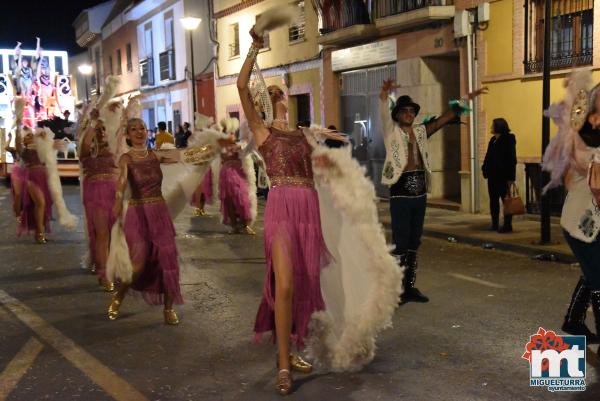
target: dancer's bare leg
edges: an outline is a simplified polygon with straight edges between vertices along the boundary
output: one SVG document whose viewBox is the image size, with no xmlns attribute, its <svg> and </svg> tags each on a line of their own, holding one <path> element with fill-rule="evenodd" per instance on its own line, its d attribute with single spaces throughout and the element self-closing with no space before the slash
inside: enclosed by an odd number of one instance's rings
<svg viewBox="0 0 600 401">
<path fill-rule="evenodd" d="M 229 218 L 229 220 L 234 231 L 234 232 L 238 232 L 239 230 L 238 225 L 237 216 L 234 205 L 231 199 L 227 198 L 225 202 L 226 212 Z"/>
<path fill-rule="evenodd" d="M 34 204 L 34 212 L 36 227 L 36 235 L 40 236 L 45 233 L 45 198 L 43 192 L 37 187 L 31 183 L 27 183 L 27 189 L 28 193 L 32 200 Z"/>
<path fill-rule="evenodd" d="M 10 184 L 13 185 L 14 196 L 13 211 L 16 218 L 19 218 L 21 214 L 22 208 L 22 182 L 19 180 L 15 180 Z"/>
<path fill-rule="evenodd" d="M 108 316 L 110 320 L 116 320 L 119 314 L 120 307 L 125 297 L 127 292 L 131 286 L 139 277 L 143 271 L 145 264 L 145 257 L 133 260 L 132 261 L 132 279 L 131 283 L 121 283 L 117 291 L 114 295 L 108 309 Z"/>
<path fill-rule="evenodd" d="M 109 245 L 110 238 L 108 225 L 107 224 L 103 226 L 100 224 L 95 227 L 95 251 L 97 267 L 98 271 L 102 272 L 102 276 L 100 278 L 100 284 L 108 291 L 112 291 L 112 286 L 106 278 L 106 269 L 108 257 Z"/>
<path fill-rule="evenodd" d="M 275 324 L 278 353 L 278 359 L 279 369 L 290 369 L 290 363 L 289 359 L 290 351 L 290 342 L 292 323 L 293 276 L 293 269 L 291 256 L 289 253 L 289 246 L 286 246 L 285 237 L 279 236 L 273 240 L 272 249 L 272 255 L 273 269 L 275 277 Z"/>
</svg>

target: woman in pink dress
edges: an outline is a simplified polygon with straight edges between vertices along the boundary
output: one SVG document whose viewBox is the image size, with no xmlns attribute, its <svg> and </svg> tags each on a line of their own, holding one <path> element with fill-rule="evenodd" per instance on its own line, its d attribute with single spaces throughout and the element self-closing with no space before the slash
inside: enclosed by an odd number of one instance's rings
<svg viewBox="0 0 600 401">
<path fill-rule="evenodd" d="M 290 353 L 291 340 L 301 349 L 308 334 L 308 326 L 312 313 L 325 309 L 320 287 L 320 272 L 330 257 L 321 229 L 318 195 L 314 187 L 311 155 L 313 150 L 301 130 L 288 131 L 283 91 L 277 86 L 268 87 L 275 118 L 271 127 L 267 127 L 255 109 L 248 84 L 256 55 L 262 46 L 262 39 L 252 30 L 253 44 L 240 72 L 237 83 L 242 106 L 260 153 L 264 159 L 271 186 L 264 214 L 264 230 L 266 265 L 266 281 L 262 298 L 257 314 L 254 328 L 257 341 L 262 334 L 269 331 L 273 332 L 277 344 L 278 354 L 277 358 L 278 370 L 276 388 L 281 395 L 290 394 L 292 387 L 291 369 L 306 373 L 313 367 L 298 356 Z M 327 164 L 327 159 L 314 162 Z"/>
<path fill-rule="evenodd" d="M 103 122 L 98 119 L 98 112 L 94 109 L 91 114 L 92 121 L 83 133 L 83 137 L 79 153 L 81 163 L 83 170 L 83 202 L 87 223 L 88 243 L 91 259 L 94 264 L 99 283 L 106 291 L 111 293 L 114 289 L 114 285 L 106 277 L 106 265 L 108 257 L 110 238 L 110 230 L 115 221 L 112 208 L 115 201 L 116 185 L 119 172 L 114 155 L 110 151 L 106 136 L 106 129 Z"/>
<path fill-rule="evenodd" d="M 40 160 L 34 142 L 34 135 L 29 127 L 21 127 L 21 122 L 17 120 L 16 150 L 22 162 L 21 178 L 20 183 L 22 190 L 20 214 L 20 220 L 17 232 L 19 236 L 23 234 L 35 233 L 36 243 L 43 244 L 47 242 L 45 234 L 50 232 L 50 220 L 52 216 L 52 204 L 53 204 L 48 185 L 48 175 L 46 167 Z"/>
<path fill-rule="evenodd" d="M 161 190 L 163 176 L 160 166 L 161 162 L 173 162 L 146 148 L 147 129 L 142 119 L 134 118 L 127 121 L 126 136 L 131 145 L 130 150 L 121 157 L 118 164 L 120 172 L 118 180 L 116 197 L 113 208 L 113 214 L 119 220 L 123 210 L 123 194 L 128 185 L 131 193 L 123 226 L 133 270 L 132 283 L 121 283 L 108 309 L 108 318 L 114 320 L 118 317 L 123 300 L 129 288 L 140 291 L 145 301 L 152 305 L 164 304 L 164 323 L 177 326 L 179 319 L 172 304 L 183 304 L 180 288 L 178 256 L 175 241 L 175 229 Z"/>
<path fill-rule="evenodd" d="M 255 233 L 249 224 L 252 219 L 251 206 L 247 179 L 242 164 L 241 155 L 241 148 L 239 144 L 235 143 L 235 138 L 232 134 L 230 138 L 231 142 L 221 149 L 221 167 L 219 177 L 219 196 L 221 203 L 221 213 L 223 217 L 223 224 L 232 227 L 234 233 L 242 232 L 249 235 L 255 235 Z"/>
</svg>

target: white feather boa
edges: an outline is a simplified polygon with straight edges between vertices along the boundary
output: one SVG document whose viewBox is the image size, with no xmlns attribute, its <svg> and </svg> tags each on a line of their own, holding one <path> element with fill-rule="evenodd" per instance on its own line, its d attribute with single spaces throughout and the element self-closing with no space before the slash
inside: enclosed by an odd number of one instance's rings
<svg viewBox="0 0 600 401">
<path fill-rule="evenodd" d="M 314 313 L 311 322 L 311 332 L 307 344 L 308 353 L 321 368 L 333 371 L 357 371 L 370 362 L 375 354 L 377 334 L 383 329 L 391 326 L 392 317 L 402 291 L 402 273 L 394 258 L 389 252 L 374 200 L 376 199 L 374 187 L 370 180 L 366 178 L 364 169 L 352 158 L 348 149 L 329 149 L 317 144 L 312 157 L 326 156 L 335 166 L 325 169 L 312 164 L 319 198 L 324 239 L 335 261 L 321 271 L 321 288 L 326 307 L 324 311 Z"/>
<path fill-rule="evenodd" d="M 248 195 L 250 203 L 251 220 L 249 224 L 250 226 L 255 222 L 257 215 L 257 196 L 256 177 L 254 167 L 254 163 L 251 155 L 246 155 L 248 156 L 241 157 L 242 165 L 243 170 L 246 177 L 246 181 L 248 186 Z"/>
<path fill-rule="evenodd" d="M 59 219 L 59 224 L 71 230 L 75 229 L 78 223 L 78 219 L 76 215 L 71 214 L 67 207 L 63 197 L 62 188 L 58 173 L 56 156 L 57 152 L 54 148 L 54 133 L 47 127 L 43 129 L 37 129 L 34 138 L 37 152 L 40 159 L 46 166 L 48 175 L 48 184 L 51 196 L 58 213 Z"/>
<path fill-rule="evenodd" d="M 121 218 L 112 226 L 109 254 L 107 262 L 107 272 L 106 270 L 107 279 L 111 282 L 115 282 L 120 281 L 126 283 L 130 283 L 132 280 L 133 267 L 130 259 L 129 250 L 122 224 Z"/>
</svg>

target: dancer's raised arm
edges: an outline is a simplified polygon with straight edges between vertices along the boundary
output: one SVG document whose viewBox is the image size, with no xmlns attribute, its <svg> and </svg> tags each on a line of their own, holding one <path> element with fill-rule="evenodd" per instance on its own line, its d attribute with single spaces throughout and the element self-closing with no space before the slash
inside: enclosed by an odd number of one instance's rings
<svg viewBox="0 0 600 401">
<path fill-rule="evenodd" d="M 256 137 L 257 144 L 260 145 L 266 139 L 269 134 L 268 130 L 265 126 L 262 119 L 258 114 L 254 107 L 254 105 L 248 84 L 249 82 L 255 60 L 259 50 L 262 46 L 262 39 L 254 31 L 253 27 L 249 34 L 253 37 L 253 42 L 238 77 L 237 84 L 241 104 L 250 129 Z"/>
</svg>

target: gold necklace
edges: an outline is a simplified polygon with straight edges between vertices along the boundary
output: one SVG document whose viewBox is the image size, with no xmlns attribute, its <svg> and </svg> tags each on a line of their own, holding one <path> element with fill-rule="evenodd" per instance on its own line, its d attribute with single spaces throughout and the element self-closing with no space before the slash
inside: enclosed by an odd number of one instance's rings
<svg viewBox="0 0 600 401">
<path fill-rule="evenodd" d="M 144 155 L 142 156 L 136 155 L 135 151 L 136 152 L 139 152 L 139 150 L 133 149 L 131 149 L 131 153 L 132 157 L 140 159 L 143 159 L 147 157 L 149 153 L 148 149 L 145 149 L 144 151 Z"/>
</svg>

